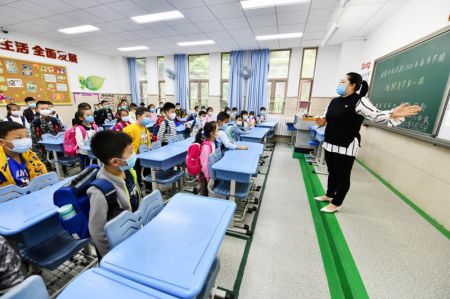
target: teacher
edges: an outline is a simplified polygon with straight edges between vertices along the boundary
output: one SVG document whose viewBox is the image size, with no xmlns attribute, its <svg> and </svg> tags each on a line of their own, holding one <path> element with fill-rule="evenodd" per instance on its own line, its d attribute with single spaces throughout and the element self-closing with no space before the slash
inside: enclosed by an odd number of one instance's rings
<svg viewBox="0 0 450 299">
<path fill-rule="evenodd" d="M 319 201 L 328 201 L 331 203 L 321 209 L 322 212 L 333 213 L 339 211 L 347 193 L 350 187 L 350 182 L 351 170 L 356 156 L 361 143 L 361 137 L 359 133 L 362 124 L 365 119 L 378 123 L 383 123 L 389 126 L 396 126 L 400 124 L 404 121 L 404 117 L 415 115 L 421 111 L 421 107 L 416 105 L 411 106 L 406 103 L 402 104 L 394 109 L 381 111 L 374 106 L 369 99 L 364 97 L 367 93 L 369 88 L 368 83 L 362 79 L 361 75 L 357 73 L 352 72 L 346 74 L 337 87 L 336 91 L 340 96 L 332 100 L 326 110 L 316 122 L 320 127 L 326 124 L 325 133 L 325 139 L 323 145 L 325 152 L 325 158 L 329 173 L 327 191 L 325 195 L 314 198 Z"/>
</svg>

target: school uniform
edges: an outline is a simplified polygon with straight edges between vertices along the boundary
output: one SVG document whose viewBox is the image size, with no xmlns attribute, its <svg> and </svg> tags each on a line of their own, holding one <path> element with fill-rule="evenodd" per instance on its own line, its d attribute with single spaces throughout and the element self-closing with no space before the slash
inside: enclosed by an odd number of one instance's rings
<svg viewBox="0 0 450 299">
<path fill-rule="evenodd" d="M 30 125 L 26 118 L 23 116 L 15 116 L 11 114 L 4 118 L 3 121 L 8 122 L 15 122 L 21 124 L 27 128 L 25 129 L 30 129 Z"/>
</svg>

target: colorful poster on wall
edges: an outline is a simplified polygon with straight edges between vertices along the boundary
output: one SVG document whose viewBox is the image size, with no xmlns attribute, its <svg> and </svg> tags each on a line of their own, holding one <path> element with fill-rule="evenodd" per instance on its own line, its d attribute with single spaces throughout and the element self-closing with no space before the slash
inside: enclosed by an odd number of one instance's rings
<svg viewBox="0 0 450 299">
<path fill-rule="evenodd" d="M 60 66 L 3 57 L 0 56 L 0 105 L 5 105 L 11 102 L 19 104 L 25 104 L 24 99 L 29 96 L 33 97 L 37 100 L 49 100 L 53 102 L 57 105 L 72 105 L 72 100 L 68 80 L 66 68 L 64 66 Z"/>
</svg>

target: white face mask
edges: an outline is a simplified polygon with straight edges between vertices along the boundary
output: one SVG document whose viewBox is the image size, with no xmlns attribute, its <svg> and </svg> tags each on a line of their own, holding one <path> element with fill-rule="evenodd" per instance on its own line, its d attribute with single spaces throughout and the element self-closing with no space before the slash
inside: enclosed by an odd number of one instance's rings
<svg viewBox="0 0 450 299">
<path fill-rule="evenodd" d="M 208 111 L 208 115 L 211 116 L 213 115 L 213 112 L 210 111 L 209 113 Z"/>
<path fill-rule="evenodd" d="M 14 147 L 9 150 L 16 153 L 24 153 L 31 149 L 32 143 L 32 139 L 30 138 L 21 138 L 23 139 L 18 139 L 11 141 Z"/>
<path fill-rule="evenodd" d="M 20 116 L 20 111 L 11 111 L 11 115 L 16 116 L 16 117 Z"/>
<path fill-rule="evenodd" d="M 53 111 L 54 110 L 48 109 L 41 109 L 40 108 L 39 113 L 44 116 L 49 116 Z"/>
<path fill-rule="evenodd" d="M 173 121 L 176 117 L 176 113 L 174 112 L 172 113 L 170 113 L 169 116 Z"/>
</svg>

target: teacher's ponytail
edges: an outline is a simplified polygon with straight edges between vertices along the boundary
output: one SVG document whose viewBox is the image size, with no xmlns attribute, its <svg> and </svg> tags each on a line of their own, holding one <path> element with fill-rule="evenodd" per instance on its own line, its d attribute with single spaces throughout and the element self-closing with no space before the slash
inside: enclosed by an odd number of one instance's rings
<svg viewBox="0 0 450 299">
<path fill-rule="evenodd" d="M 363 80 L 361 84 L 361 88 L 359 94 L 360 94 L 362 98 L 363 97 L 368 93 L 369 87 L 367 81 Z"/>
<path fill-rule="evenodd" d="M 368 83 L 364 80 L 363 80 L 361 75 L 357 73 L 353 72 L 351 72 L 346 74 L 348 77 L 348 79 L 351 84 L 355 84 L 355 92 L 359 90 L 359 94 L 362 98 L 363 97 L 368 93 L 369 88 Z"/>
</svg>

